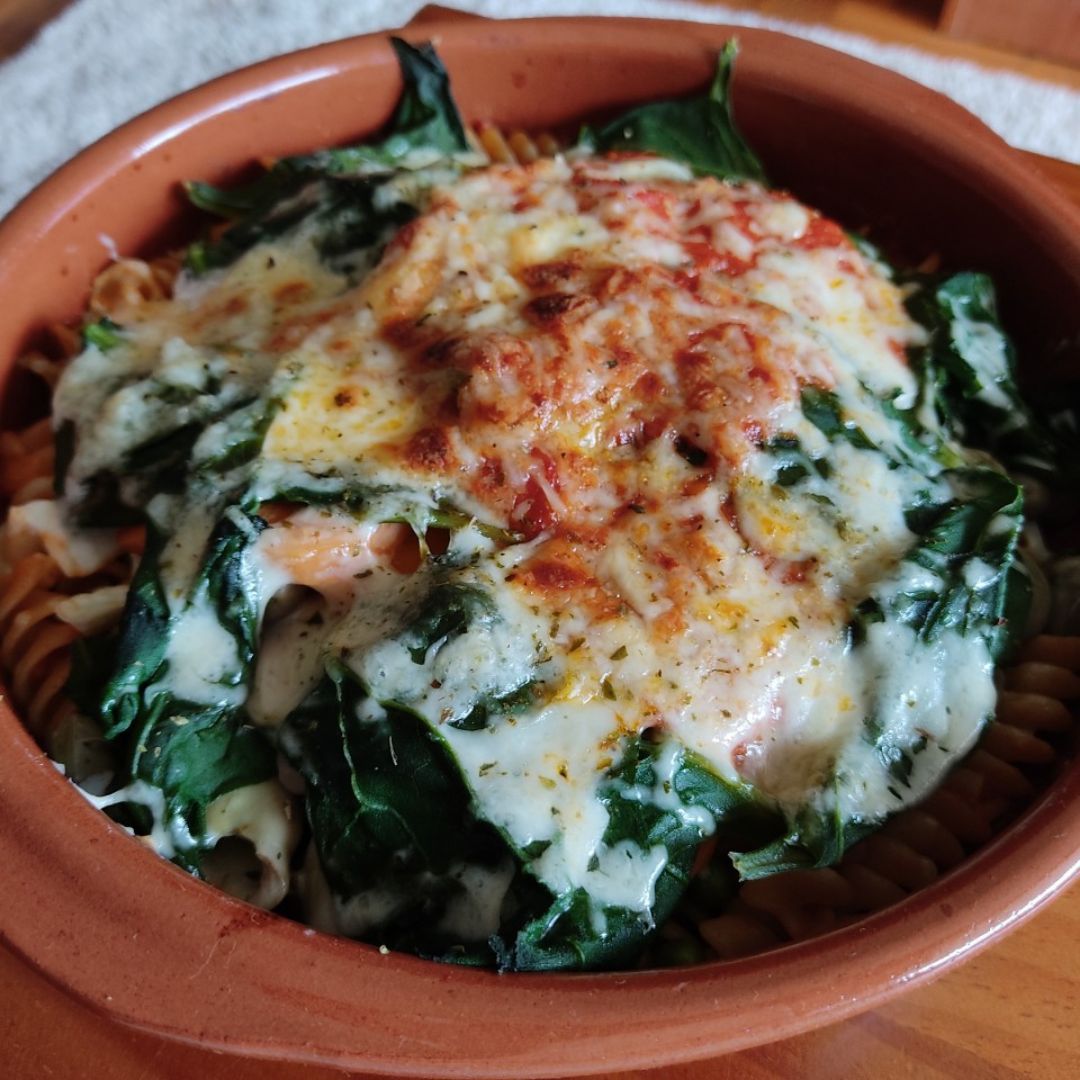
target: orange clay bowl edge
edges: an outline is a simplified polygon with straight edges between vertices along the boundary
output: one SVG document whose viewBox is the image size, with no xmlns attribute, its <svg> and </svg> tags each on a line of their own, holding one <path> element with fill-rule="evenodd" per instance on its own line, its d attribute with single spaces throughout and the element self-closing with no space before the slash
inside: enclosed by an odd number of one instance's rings
<svg viewBox="0 0 1080 1080">
<path fill-rule="evenodd" d="M 749 959 L 660 972 L 508 976 L 435 964 L 319 934 L 221 895 L 156 857 L 81 800 L 3 704 L 0 708 L 0 933 L 6 945 L 83 1003 L 115 1020 L 184 1041 L 233 1052 L 401 1075 L 541 1077 L 660 1065 L 706 1057 L 789 1036 L 866 1010 L 949 967 L 1029 916 L 1080 870 L 1080 773 L 1070 767 L 1021 819 L 947 877 L 880 914 L 833 934 Z M 960 108 L 903 78 L 807 43 L 762 31 L 642 20 L 554 19 L 500 23 L 434 22 L 404 36 L 434 40 L 450 71 L 465 118 L 538 129 L 570 125 L 583 116 L 704 85 L 717 47 L 733 33 L 743 42 L 735 93 L 742 126 L 778 180 L 851 225 L 872 222 L 892 247 L 994 271 L 1034 378 L 1080 308 L 1080 215 L 994 135 Z M 161 249 L 190 225 L 175 189 L 180 178 L 227 179 L 253 159 L 348 141 L 375 129 L 389 115 L 401 83 L 383 35 L 320 46 L 230 75 L 156 108 L 85 151 L 28 197 L 0 227 L 0 357 L 6 369 L 49 320 L 76 318 L 112 241 L 122 253 Z M 3 403 L 5 427 L 32 419 L 33 394 L 14 379 Z"/>
</svg>

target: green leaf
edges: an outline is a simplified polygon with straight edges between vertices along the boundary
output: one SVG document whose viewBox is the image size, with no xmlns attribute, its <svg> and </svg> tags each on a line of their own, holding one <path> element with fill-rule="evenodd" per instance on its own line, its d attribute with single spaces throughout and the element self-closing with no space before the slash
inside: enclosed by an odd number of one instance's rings
<svg viewBox="0 0 1080 1080">
<path fill-rule="evenodd" d="M 280 398 L 260 398 L 236 409 L 219 421 L 221 432 L 218 448 L 210 455 L 199 459 L 196 466 L 200 472 L 222 473 L 253 461 L 261 450 L 265 436 L 281 404 Z"/>
<path fill-rule="evenodd" d="M 225 701 L 199 704 L 177 698 L 169 688 L 167 653 L 176 624 L 159 573 L 166 540 L 150 523 L 147 532 L 147 546 L 130 589 L 118 638 L 89 642 L 75 656 L 70 682 L 82 705 L 101 716 L 107 738 L 121 743 L 126 753 L 126 782 L 141 781 L 161 791 L 162 805 L 152 810 L 174 843 L 176 861 L 197 873 L 202 856 L 217 840 L 206 835 L 205 810 L 220 794 L 276 776 L 276 755 L 264 736 L 246 723 L 243 708 Z M 264 525 L 260 520 L 233 510 L 220 521 L 211 535 L 203 561 L 186 603 L 207 603 L 236 643 L 236 667 L 223 679 L 222 686 L 243 686 L 253 666 L 259 608 L 255 582 L 242 566 L 243 554 Z M 94 666 L 108 662 L 113 657 L 112 673 L 105 681 L 97 707 L 93 709 Z"/>
<path fill-rule="evenodd" d="M 650 905 L 644 910 L 598 905 L 583 886 L 557 896 L 551 906 L 524 926 L 515 939 L 512 956 L 504 964 L 520 971 L 613 968 L 631 964 L 655 929 L 667 919 L 689 884 L 692 866 L 700 843 L 717 828 L 724 833 L 775 832 L 783 821 L 761 803 L 748 786 L 735 786 L 717 776 L 700 757 L 690 751 L 638 736 L 627 744 L 622 759 L 609 773 L 599 796 L 610 817 L 603 839 L 611 858 L 624 843 L 646 852 L 662 846 L 667 856 L 653 887 Z"/>
<path fill-rule="evenodd" d="M 83 327 L 82 334 L 83 347 L 93 346 L 104 352 L 114 347 L 123 341 L 123 328 L 111 319 L 105 317 Z"/>
<path fill-rule="evenodd" d="M 782 434 L 775 436 L 761 448 L 777 459 L 773 479 L 776 484 L 785 488 L 793 486 L 806 479 L 818 477 L 826 480 L 831 474 L 832 468 L 830 462 L 825 458 L 811 458 L 804 450 L 799 439 L 795 436 Z"/>
<path fill-rule="evenodd" d="M 259 600 L 259 584 L 255 575 L 245 566 L 244 553 L 266 527 L 266 523 L 259 517 L 247 514 L 235 507 L 228 510 L 211 535 L 207 552 L 196 588 L 196 595 L 204 591 L 221 623 L 236 642 L 242 670 L 237 674 L 236 685 L 243 681 L 254 662 L 258 640 Z"/>
<path fill-rule="evenodd" d="M 128 592 L 116 652 L 116 667 L 105 684 L 98 710 L 107 737 L 113 739 L 128 731 L 144 711 L 144 692 L 162 673 L 167 648 L 170 613 L 159 575 L 159 561 L 166 539 L 155 529 L 148 525 L 146 547 Z"/>
<path fill-rule="evenodd" d="M 473 842 L 468 833 L 477 826 L 470 814 L 468 792 L 438 739 L 431 738 L 424 723 L 406 712 L 362 709 L 367 692 L 339 665 L 331 665 L 324 681 L 289 719 L 282 743 L 308 782 L 308 810 L 324 870 L 333 888 L 342 896 L 358 895 L 374 887 L 383 869 L 408 866 L 411 873 L 445 874 L 453 862 L 463 859 Z"/>
<path fill-rule="evenodd" d="M 1022 490 L 1005 475 L 989 468 L 950 471 L 943 474 L 956 494 L 944 504 L 909 508 L 907 515 L 908 526 L 922 537 L 904 558 L 935 575 L 933 587 L 903 588 L 878 598 L 881 607 L 902 623 L 912 627 L 921 641 L 933 641 L 947 628 L 964 635 L 977 634 L 984 637 L 994 659 L 1000 659 L 1024 627 L 1029 587 L 1025 578 L 1013 572 L 1023 520 Z"/>
<path fill-rule="evenodd" d="M 321 866 L 333 891 L 343 899 L 355 898 L 362 906 L 369 896 L 377 910 L 362 938 L 453 963 L 491 966 L 497 958 L 486 938 L 467 940 L 440 925 L 452 904 L 463 897 L 462 871 L 466 868 L 483 873 L 513 873 L 513 856 L 497 832 L 473 814 L 468 790 L 440 740 L 433 737 L 422 720 L 407 712 L 373 707 L 361 685 L 340 665 L 330 663 L 327 676 L 303 704 L 284 722 L 280 744 L 306 780 L 306 808 Z M 548 903 L 551 897 L 533 882 L 511 879 L 503 909 L 512 917 L 515 910 L 534 904 L 533 894 L 539 892 Z"/>
<path fill-rule="evenodd" d="M 512 630 L 506 625 L 487 591 L 472 581 L 440 580 L 409 615 L 407 625 L 369 649 L 346 650 L 343 657 L 383 707 L 410 711 L 426 720 L 436 734 L 441 723 L 464 731 L 486 727 L 490 717 L 516 714 L 533 701 L 533 684 L 537 678 L 534 664 L 491 663 L 492 654 L 505 658 L 513 654 Z M 454 684 L 458 690 L 447 695 L 447 684 Z"/>
<path fill-rule="evenodd" d="M 361 144 L 284 158 L 253 183 L 229 190 L 194 181 L 184 185 L 189 198 L 198 207 L 234 222 L 219 237 L 191 245 L 187 255 L 188 269 L 197 274 L 228 265 L 256 245 L 284 235 L 301 226 L 309 230 L 317 252 L 334 270 L 353 275 L 365 261 L 359 254 L 371 250 L 370 262 L 390 237 L 418 211 L 410 200 L 377 198 L 386 180 L 397 170 L 452 162 L 471 153 L 464 128 L 450 92 L 447 73 L 429 43 L 416 46 L 391 37 L 404 82 L 402 96 L 381 138 Z"/>
<path fill-rule="evenodd" d="M 840 799 L 833 799 L 833 809 L 826 813 L 808 805 L 801 809 L 784 835 L 754 850 L 732 853 L 731 861 L 742 881 L 752 880 L 797 869 L 821 868 L 836 864 L 847 849 L 879 826 L 880 822 L 866 822 L 855 819 L 845 819 L 839 811 Z"/>
<path fill-rule="evenodd" d="M 368 174 L 373 171 L 388 171 L 417 163 L 426 165 L 438 160 L 470 153 L 470 148 L 460 116 L 451 93 L 448 75 L 430 43 L 415 46 L 392 36 L 390 40 L 399 64 L 404 84 L 402 95 L 382 138 L 376 141 L 339 149 L 324 150 L 299 159 L 306 168 L 335 175 L 350 174 Z"/>
<path fill-rule="evenodd" d="M 854 422 L 845 419 L 843 409 L 838 396 L 833 392 L 813 385 L 803 386 L 801 394 L 801 406 L 805 417 L 831 441 L 844 440 L 857 449 L 876 450 L 876 446 Z"/>
<path fill-rule="evenodd" d="M 431 650 L 444 647 L 447 643 L 467 632 L 475 624 L 488 624 L 497 617 L 493 602 L 483 590 L 471 584 L 449 582 L 433 590 L 414 619 L 400 637 L 414 664 L 425 665 Z"/>
<path fill-rule="evenodd" d="M 1079 476 L 1076 438 L 1062 437 L 1041 421 L 1021 396 L 1016 380 L 1016 351 L 999 322 L 994 284 L 986 274 L 966 272 L 943 277 L 913 276 L 910 280 L 918 286 L 906 301 L 911 316 L 929 331 L 929 343 L 910 350 L 911 365 L 920 379 L 923 406 L 932 409 L 942 427 L 960 442 L 990 450 L 1005 466 L 1039 476 L 1054 486 L 1069 486 Z"/>
<path fill-rule="evenodd" d="M 718 55 L 715 75 L 707 94 L 682 99 L 654 102 L 634 108 L 598 130 L 584 128 L 579 139 L 579 146 L 596 152 L 645 151 L 689 165 L 697 174 L 713 175 L 722 179 L 766 181 L 762 165 L 736 128 L 732 110 L 730 84 L 738 48 L 736 41 L 730 40 Z"/>
<path fill-rule="evenodd" d="M 219 795 L 273 778 L 277 773 L 276 754 L 262 733 L 244 723 L 242 710 L 221 706 L 207 706 L 184 702 L 161 694 L 144 716 L 144 723 L 134 742 L 129 772 L 132 778 L 148 783 L 162 792 L 165 810 L 163 824 L 175 841 L 177 862 L 197 872 L 202 854 L 214 846 L 217 838 L 206 836 L 205 810 Z"/>
</svg>

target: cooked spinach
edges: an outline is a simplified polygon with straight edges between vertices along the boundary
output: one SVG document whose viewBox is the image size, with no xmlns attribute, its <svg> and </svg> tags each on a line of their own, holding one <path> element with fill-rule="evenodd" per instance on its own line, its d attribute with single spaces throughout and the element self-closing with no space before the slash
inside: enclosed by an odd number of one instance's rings
<svg viewBox="0 0 1080 1080">
<path fill-rule="evenodd" d="M 243 710 L 222 705 L 205 706 L 161 694 L 145 712 L 139 729 L 133 733 L 128 778 L 143 781 L 160 790 L 165 804 L 162 823 L 172 837 L 175 848 L 175 861 L 197 872 L 202 855 L 216 844 L 216 838 L 206 834 L 205 810 L 217 797 L 239 788 L 267 780 L 277 775 L 276 755 L 263 734 L 245 723 Z"/>
<path fill-rule="evenodd" d="M 852 421 L 844 418 L 844 413 L 839 397 L 835 392 L 811 385 L 806 385 L 801 392 L 801 405 L 804 416 L 831 441 L 844 440 L 856 449 L 871 450 L 878 449 L 861 428 Z"/>
<path fill-rule="evenodd" d="M 373 172 L 385 172 L 419 163 L 426 165 L 434 161 L 471 153 L 461 118 L 451 93 L 447 71 L 429 42 L 415 46 L 398 38 L 390 37 L 404 83 L 402 95 L 382 137 L 375 141 L 338 149 L 325 150 L 294 160 L 300 168 L 336 175 L 352 175 Z"/>
<path fill-rule="evenodd" d="M 480 827 L 471 813 L 467 791 L 439 741 L 431 735 L 423 722 L 403 710 L 361 709 L 368 694 L 344 666 L 331 662 L 326 677 L 301 707 L 289 717 L 281 742 L 308 783 L 308 810 L 323 869 L 333 889 L 345 897 L 379 887 L 386 869 L 396 875 L 445 875 L 457 864 L 493 847 L 490 838 L 472 836 Z"/>
<path fill-rule="evenodd" d="M 123 328 L 108 317 L 104 317 L 83 327 L 82 334 L 83 347 L 93 346 L 104 352 L 112 348 L 123 340 Z"/>
<path fill-rule="evenodd" d="M 205 808 L 221 794 L 276 776 L 276 755 L 264 736 L 246 723 L 243 708 L 231 702 L 227 689 L 242 686 L 249 677 L 253 661 L 258 613 L 254 585 L 242 565 L 242 555 L 262 526 L 260 521 L 234 511 L 221 520 L 211 536 L 205 557 L 189 596 L 176 613 L 170 607 L 160 573 L 165 539 L 150 525 L 146 550 L 129 592 L 120 634 L 113 644 L 105 640 L 86 659 L 112 661 L 112 670 L 95 703 L 90 699 L 95 687 L 83 662 L 73 665 L 73 686 L 83 699 L 81 704 L 102 719 L 106 737 L 121 744 L 125 755 L 121 787 L 139 780 L 162 792 L 161 825 L 170 837 L 176 861 L 197 873 L 202 854 L 217 841 L 206 835 Z M 236 645 L 236 666 L 222 676 L 223 700 L 211 703 L 186 701 L 169 688 L 167 652 L 172 634 L 187 605 L 205 602 Z"/>
<path fill-rule="evenodd" d="M 621 844 L 644 853 L 663 847 L 666 855 L 646 903 L 640 910 L 597 905 L 584 887 L 559 895 L 550 907 L 520 930 L 513 947 L 512 964 L 516 970 L 592 969 L 617 967 L 632 962 L 653 930 L 669 916 L 688 885 L 694 860 L 701 842 L 717 828 L 776 829 L 780 819 L 763 806 L 748 786 L 735 786 L 719 778 L 699 756 L 679 748 L 674 768 L 666 767 L 667 778 L 660 776 L 659 761 L 672 749 L 642 736 L 629 740 L 621 759 L 609 772 L 597 796 L 608 811 L 608 824 L 602 839 L 610 857 L 618 858 Z"/>
<path fill-rule="evenodd" d="M 752 880 L 792 870 L 831 866 L 838 862 L 846 850 L 880 825 L 880 821 L 865 821 L 843 817 L 840 800 L 834 797 L 837 780 L 833 779 L 829 810 L 823 810 L 809 804 L 798 811 L 783 835 L 755 850 L 731 853 L 731 861 L 742 880 Z"/>
<path fill-rule="evenodd" d="M 1076 439 L 1063 438 L 1039 419 L 1021 395 L 1016 380 L 1016 349 L 999 322 L 995 289 L 988 275 L 967 271 L 947 276 L 910 276 L 909 283 L 915 287 L 907 303 L 909 313 L 930 333 L 927 344 L 910 350 L 911 363 L 921 382 L 921 406 L 933 411 L 942 427 L 963 443 L 988 449 L 1007 467 L 1036 475 L 1056 486 L 1076 481 Z"/>
<path fill-rule="evenodd" d="M 147 530 L 146 546 L 126 598 L 113 673 L 105 684 L 97 711 L 102 719 L 106 736 L 112 739 L 128 731 L 146 708 L 145 693 L 163 671 L 171 615 L 159 574 L 159 561 L 166 542 L 162 534 L 150 525 Z"/>
<path fill-rule="evenodd" d="M 1021 488 L 1004 474 L 989 468 L 971 468 L 943 474 L 955 495 L 943 504 L 910 507 L 906 514 L 909 527 L 921 537 L 904 559 L 933 575 L 916 586 L 907 585 L 902 575 L 900 588 L 887 591 L 874 601 L 895 620 L 914 629 L 920 641 L 932 641 L 949 628 L 965 636 L 982 635 L 994 659 L 1000 659 L 1023 629 L 1029 593 L 1024 580 L 1014 574 L 1017 546 L 1023 523 L 1023 501 Z"/>
<path fill-rule="evenodd" d="M 201 182 L 188 182 L 185 190 L 194 205 L 233 222 L 219 236 L 191 245 L 187 257 L 188 268 L 197 274 L 228 265 L 255 245 L 279 237 L 303 225 L 323 260 L 345 273 L 355 273 L 357 253 L 381 246 L 418 211 L 409 199 L 390 195 L 384 183 L 395 171 L 452 162 L 471 153 L 464 127 L 450 92 L 447 73 L 429 43 L 415 46 L 396 38 L 390 38 L 404 79 L 403 93 L 382 137 L 376 141 L 281 159 L 256 181 L 244 187 L 223 189 Z"/>
<path fill-rule="evenodd" d="M 549 841 L 517 848 L 478 817 L 467 786 L 448 747 L 420 716 L 402 709 L 374 707 L 362 685 L 344 666 L 330 663 L 327 677 L 286 723 L 280 742 L 307 780 L 307 812 L 327 880 L 340 899 L 376 897 L 389 914 L 372 922 L 364 937 L 452 962 L 495 964 L 505 970 L 527 971 L 611 967 L 629 962 L 672 909 L 687 886 L 697 849 L 716 823 L 735 829 L 744 825 L 775 832 L 778 821 L 747 789 L 722 782 L 697 756 L 681 749 L 665 780 L 659 775 L 659 758 L 672 750 L 641 737 L 629 741 L 618 764 L 611 769 L 598 793 L 610 819 L 602 840 L 610 858 L 620 858 L 623 850 L 662 850 L 662 867 L 641 910 L 598 906 L 585 888 L 573 888 L 558 896 L 537 880 L 534 865 L 550 847 Z M 498 929 L 485 940 L 455 940 L 440 929 L 449 903 L 462 894 L 462 867 L 503 868 L 509 859 L 516 865 L 505 886 Z"/>
<path fill-rule="evenodd" d="M 738 49 L 736 41 L 730 40 L 719 53 L 713 81 L 705 94 L 682 99 L 654 102 L 634 108 L 598 129 L 584 127 L 577 146 L 593 152 L 626 151 L 645 151 L 689 165 L 697 174 L 713 175 L 722 179 L 765 181 L 764 168 L 737 129 L 733 115 L 730 84 Z"/>
<path fill-rule="evenodd" d="M 787 488 L 797 484 L 804 480 L 816 477 L 827 479 L 831 474 L 831 464 L 826 457 L 811 458 L 804 450 L 799 439 L 795 435 L 781 434 L 774 437 L 760 448 L 776 459 L 773 476 L 774 482 L 781 487 Z"/>
<path fill-rule="evenodd" d="M 368 940 L 450 962 L 490 966 L 497 962 L 491 935 L 499 939 L 494 926 L 470 937 L 442 925 L 466 890 L 465 873 L 512 874 L 501 908 L 508 919 L 546 892 L 511 868 L 513 857 L 501 835 L 474 813 L 467 788 L 444 745 L 420 718 L 404 710 L 378 708 L 346 667 L 330 661 L 325 679 L 283 725 L 279 743 L 306 780 L 306 810 L 322 868 L 332 891 L 343 901 L 363 905 L 366 898 L 378 905 L 378 914 L 357 932 Z"/>
</svg>

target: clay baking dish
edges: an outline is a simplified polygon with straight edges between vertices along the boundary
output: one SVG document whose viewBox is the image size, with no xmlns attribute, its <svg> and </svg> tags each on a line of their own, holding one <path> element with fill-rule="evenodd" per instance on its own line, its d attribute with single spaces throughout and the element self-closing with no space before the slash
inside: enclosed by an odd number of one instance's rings
<svg viewBox="0 0 1080 1080">
<path fill-rule="evenodd" d="M 875 1006 L 974 952 L 1033 912 L 1080 871 L 1080 773 L 1070 769 L 1007 832 L 936 884 L 851 928 L 754 958 L 687 969 L 580 976 L 508 976 L 442 966 L 324 936 L 220 895 L 149 853 L 73 792 L 5 705 L 0 712 L 0 930 L 4 943 L 81 1001 L 116 1020 L 207 1047 L 299 1062 L 322 1062 L 384 1074 L 532 1077 L 652 1066 L 704 1057 L 788 1036 Z M 1028 378 L 1060 365 L 1052 347 L 1080 331 L 1080 215 L 992 133 L 955 105 L 903 78 L 795 39 L 758 31 L 660 21 L 557 20 L 429 23 L 405 36 L 436 41 L 466 118 L 532 129 L 561 128 L 614 107 L 698 88 L 708 80 L 717 47 L 734 32 L 743 42 L 735 90 L 740 124 L 778 182 L 851 225 L 868 224 L 894 256 L 920 258 L 936 250 L 948 264 L 987 269 L 998 279 L 1006 321 L 1021 342 Z M 106 236 L 125 254 L 160 250 L 191 229 L 175 190 L 181 178 L 229 179 L 257 156 L 292 153 L 350 140 L 376 128 L 389 114 L 400 86 L 391 51 L 381 35 L 329 44 L 238 72 L 152 110 L 80 155 L 32 194 L 0 228 L 0 359 L 6 371 L 44 323 L 78 316 L 92 277 L 107 261 Z M 2 406 L 5 425 L 25 422 L 40 405 L 13 382 Z"/>
</svg>

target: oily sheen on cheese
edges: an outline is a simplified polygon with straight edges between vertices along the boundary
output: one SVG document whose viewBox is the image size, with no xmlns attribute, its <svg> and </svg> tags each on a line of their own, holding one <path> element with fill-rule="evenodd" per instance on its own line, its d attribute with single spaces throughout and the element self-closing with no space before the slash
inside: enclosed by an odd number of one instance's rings
<svg viewBox="0 0 1080 1080">
<path fill-rule="evenodd" d="M 540 850 L 531 871 L 556 894 L 582 887 L 595 907 L 647 912 L 668 854 L 663 846 L 604 842 L 610 814 L 596 794 L 627 737 L 651 730 L 700 756 L 716 774 L 795 817 L 801 806 L 872 822 L 919 799 L 971 745 L 994 704 L 993 665 L 983 637 L 946 630 L 928 645 L 898 621 L 873 622 L 858 650 L 849 639 L 855 607 L 918 585 L 904 509 L 942 483 L 905 463 L 901 433 L 879 404 L 912 405 L 917 389 L 904 355 L 925 333 L 906 313 L 900 288 L 831 221 L 779 191 L 694 176 L 683 165 L 631 155 L 482 168 L 432 186 L 419 213 L 357 282 L 324 267 L 303 232 L 257 245 L 226 270 L 180 282 L 174 299 L 150 305 L 121 350 L 84 352 L 62 380 L 55 412 L 84 431 L 71 464 L 71 488 L 112 467 L 154 427 L 148 382 L 195 389 L 182 406 L 197 418 L 202 393 L 276 403 L 248 479 L 256 501 L 272 501 L 291 485 L 367 491 L 362 510 L 326 500 L 264 530 L 245 552 L 244 568 L 262 610 L 290 583 L 314 591 L 320 620 L 288 616 L 265 627 L 251 687 L 223 686 L 233 646 L 198 600 L 175 612 L 165 682 L 184 700 L 246 702 L 252 721 L 272 731 L 317 683 L 330 655 L 369 691 L 356 721 L 379 722 L 391 702 L 432 722 L 461 771 L 477 813 L 519 850 Z M 450 521 L 447 553 L 456 587 L 486 597 L 483 619 L 420 657 L 401 634 L 434 578 L 423 529 L 419 569 L 391 566 L 395 533 L 441 514 Z M 150 506 L 173 533 L 165 564 L 183 597 L 210 523 L 179 524 L 166 494 Z M 805 414 L 806 391 L 834 394 L 846 420 L 879 450 L 829 438 Z M 660 758 L 656 786 L 622 795 L 677 809 L 711 832 L 712 819 L 670 796 L 674 751 Z M 899 745 L 921 744 L 904 787 L 865 735 L 869 717 Z M 336 919 L 361 934 L 395 901 L 370 895 L 364 902 L 339 900 Z M 778 483 L 777 447 L 795 445 L 817 467 L 798 484 Z M 193 462 L 213 461 L 233 419 L 210 424 L 194 446 Z M 506 872 L 461 872 L 468 895 L 506 887 Z M 475 902 L 470 933 L 495 932 L 498 904 Z M 476 727 L 465 722 L 479 700 L 516 702 Z M 117 372 L 142 379 L 112 388 Z"/>
</svg>

